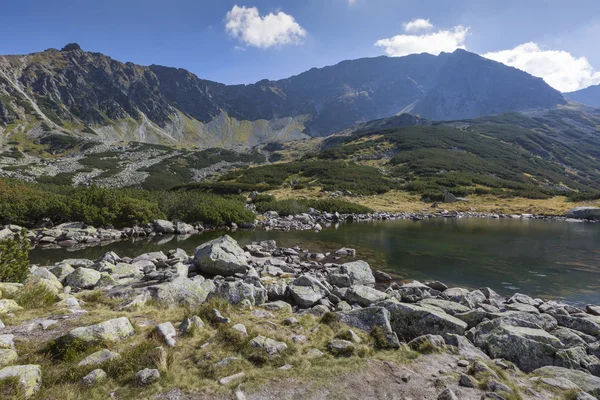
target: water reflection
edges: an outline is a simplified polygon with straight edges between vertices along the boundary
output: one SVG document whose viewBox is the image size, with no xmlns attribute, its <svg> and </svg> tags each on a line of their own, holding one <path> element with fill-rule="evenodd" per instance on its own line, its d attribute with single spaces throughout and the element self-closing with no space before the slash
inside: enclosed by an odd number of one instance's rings
<svg viewBox="0 0 600 400">
<path fill-rule="evenodd" d="M 384 269 L 400 278 L 441 280 L 449 284 L 473 287 L 489 286 L 506 294 L 516 291 L 542 297 L 562 297 L 574 302 L 600 303 L 600 224 L 571 223 L 552 221 L 492 219 L 437 219 L 413 222 L 406 220 L 345 224 L 316 232 L 289 232 L 261 231 L 228 233 L 242 244 L 274 238 L 282 246 L 300 245 L 313 251 L 329 251 L 344 247 L 356 247 L 359 257 L 370 262 L 373 268 Z M 36 249 L 31 252 L 32 262 L 48 266 L 65 258 L 77 257 L 94 259 L 108 251 L 113 251 L 122 256 L 136 256 L 144 252 L 182 248 L 190 254 L 197 245 L 222 235 L 226 232 L 211 232 L 185 238 L 168 236 L 148 240 L 126 241 L 74 251 L 63 249 L 44 250 Z"/>
</svg>

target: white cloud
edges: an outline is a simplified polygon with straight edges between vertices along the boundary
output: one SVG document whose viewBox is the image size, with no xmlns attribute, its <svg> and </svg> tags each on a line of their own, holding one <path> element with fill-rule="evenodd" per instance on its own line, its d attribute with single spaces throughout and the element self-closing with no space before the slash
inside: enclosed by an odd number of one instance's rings
<svg viewBox="0 0 600 400">
<path fill-rule="evenodd" d="M 451 52 L 457 49 L 466 49 L 465 42 L 470 28 L 459 25 L 447 30 L 440 30 L 435 32 L 419 35 L 415 35 L 401 34 L 390 38 L 378 40 L 374 45 L 384 48 L 386 54 L 390 56 L 403 56 L 416 53 L 428 53 L 436 55 L 442 52 Z M 407 32 L 411 23 L 416 21 L 413 21 L 405 25 Z M 409 29 L 414 29 L 412 25 Z M 430 24 L 432 29 L 434 26 Z"/>
<path fill-rule="evenodd" d="M 566 92 L 578 90 L 592 85 L 600 83 L 600 71 L 595 70 L 594 68 L 585 57 L 576 58 L 567 51 L 553 50 L 542 50 L 537 43 L 530 42 L 518 46 L 512 49 L 483 54 L 484 57 L 518 68 L 535 76 L 543 78 L 549 85 L 562 92 Z"/>
<path fill-rule="evenodd" d="M 426 31 L 431 29 L 433 28 L 433 24 L 431 24 L 429 19 L 416 19 L 404 24 L 403 25 L 405 32 L 410 33 L 414 33 L 422 31 Z"/>
<path fill-rule="evenodd" d="M 275 13 L 270 13 L 264 16 L 259 15 L 259 10 L 255 7 L 240 7 L 236 5 L 226 14 L 226 31 L 233 37 L 239 40 L 247 46 L 252 46 L 264 49 L 274 47 L 291 44 L 301 44 L 307 33 L 305 29 L 297 23 L 293 16 L 281 12 Z"/>
</svg>

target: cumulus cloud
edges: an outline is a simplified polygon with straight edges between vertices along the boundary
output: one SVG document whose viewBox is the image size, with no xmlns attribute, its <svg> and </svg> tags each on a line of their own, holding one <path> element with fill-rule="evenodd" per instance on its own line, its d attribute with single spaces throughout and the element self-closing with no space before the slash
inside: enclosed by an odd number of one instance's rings
<svg viewBox="0 0 600 400">
<path fill-rule="evenodd" d="M 567 51 L 553 50 L 542 50 L 537 43 L 530 42 L 518 46 L 512 49 L 505 50 L 483 54 L 484 57 L 518 68 L 531 74 L 531 75 L 543 78 L 549 85 L 562 92 L 568 92 L 578 90 L 596 84 L 600 84 L 600 71 L 595 70 L 594 68 L 585 57 L 575 57 Z"/>
<path fill-rule="evenodd" d="M 257 7 L 240 7 L 236 5 L 226 14 L 226 30 L 230 36 L 239 40 L 247 46 L 251 46 L 263 49 L 291 44 L 301 44 L 307 33 L 305 29 L 297 23 L 293 16 L 280 12 L 276 13 L 271 13 L 261 16 Z"/>
<path fill-rule="evenodd" d="M 405 32 L 410 33 L 414 33 L 422 31 L 426 31 L 431 29 L 433 28 L 433 24 L 431 24 L 429 19 L 416 19 L 404 24 L 403 25 Z"/>
<path fill-rule="evenodd" d="M 440 30 L 433 32 L 419 35 L 411 34 L 402 34 L 389 38 L 378 40 L 374 45 L 384 48 L 386 54 L 390 56 L 403 56 L 416 53 L 429 53 L 434 55 L 438 55 L 442 52 L 451 52 L 457 49 L 466 49 L 465 42 L 470 28 L 459 25 L 447 30 Z M 406 33 L 412 33 L 426 29 L 432 29 L 433 25 L 427 20 L 414 20 L 404 25 Z"/>
</svg>

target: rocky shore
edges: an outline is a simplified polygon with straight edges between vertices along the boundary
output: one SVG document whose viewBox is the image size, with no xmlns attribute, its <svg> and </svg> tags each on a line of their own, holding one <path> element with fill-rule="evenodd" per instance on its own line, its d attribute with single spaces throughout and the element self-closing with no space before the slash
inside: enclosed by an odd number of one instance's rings
<svg viewBox="0 0 600 400">
<path fill-rule="evenodd" d="M 149 224 L 122 229 L 106 228 L 97 228 L 78 222 L 71 222 L 49 227 L 27 230 L 26 234 L 32 245 L 51 248 L 64 247 L 72 247 L 81 248 L 133 238 L 149 238 L 165 235 L 192 235 L 207 231 L 221 230 L 256 229 L 289 231 L 304 230 L 311 230 L 320 231 L 325 227 L 340 223 L 377 221 L 402 219 L 416 221 L 435 218 L 474 218 L 497 219 L 526 219 L 581 222 L 597 222 L 600 218 L 600 209 L 592 207 L 582 207 L 571 210 L 566 216 L 550 216 L 530 214 L 502 214 L 471 212 L 461 212 L 439 209 L 426 213 L 402 212 L 398 213 L 378 212 L 367 214 L 345 214 L 322 212 L 314 209 L 307 213 L 280 217 L 276 211 L 270 211 L 260 216 L 252 223 L 236 224 L 219 227 L 208 226 L 200 222 L 191 224 L 180 221 L 157 220 Z M 22 231 L 25 228 L 15 225 L 0 226 L 0 241 Z"/>
<path fill-rule="evenodd" d="M 489 288 L 473 290 L 448 286 L 440 282 L 395 282 L 383 271 L 374 270 L 349 247 L 330 253 L 315 253 L 301 247 L 281 248 L 272 240 L 241 247 L 227 235 L 196 247 L 193 255 L 180 250 L 142 254 L 132 259 L 109 252 L 95 260 L 68 259 L 51 266 L 32 266 L 26 284 L 0 283 L 0 290 L 5 297 L 0 303 L 0 313 L 7 326 L 0 329 L 0 364 L 8 365 L 0 370 L 0 379 L 15 376 L 26 394 L 32 395 L 44 385 L 44 367 L 36 364 L 23 364 L 15 343 L 39 335 L 57 352 L 63 354 L 76 342 L 78 348 L 93 348 L 77 360 L 87 374 L 81 380 L 92 387 L 107 376 L 103 368 L 119 356 L 110 343 L 126 342 L 137 335 L 133 325 L 148 308 L 198 310 L 173 321 L 176 312 L 168 311 L 166 321 L 143 322 L 141 326 L 166 348 L 176 349 L 190 331 L 206 332 L 204 347 L 225 335 L 224 346 L 236 343 L 235 354 L 221 359 L 209 358 L 196 361 L 196 367 L 210 362 L 212 375 L 223 386 L 236 387 L 250 371 L 240 368 L 230 376 L 213 365 L 228 365 L 243 357 L 250 361 L 249 368 L 269 363 L 292 370 L 300 365 L 276 363 L 295 351 L 299 363 L 328 356 L 333 360 L 356 357 L 375 357 L 379 354 L 446 354 L 453 365 L 449 371 L 442 368 L 430 378 L 427 395 L 420 397 L 433 399 L 600 398 L 600 307 L 592 305 L 583 308 L 558 302 L 536 299 L 518 293 L 506 298 Z M 59 300 L 55 306 L 64 311 L 64 317 L 43 316 L 16 324 L 22 306 L 10 298 L 31 286 L 32 282 L 42 286 Z M 95 310 L 85 311 L 83 299 L 100 299 L 110 306 L 114 318 L 79 327 L 74 321 Z M 167 367 L 150 365 L 136 372 L 134 385 L 145 387 L 159 380 Z M 302 321 L 320 321 L 316 326 L 305 328 Z M 251 321 L 259 321 L 260 329 L 250 328 Z"/>
</svg>

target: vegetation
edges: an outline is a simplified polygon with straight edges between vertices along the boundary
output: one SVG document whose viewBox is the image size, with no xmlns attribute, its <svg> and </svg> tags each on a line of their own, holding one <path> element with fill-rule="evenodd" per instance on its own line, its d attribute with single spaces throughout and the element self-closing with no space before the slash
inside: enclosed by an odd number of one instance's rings
<svg viewBox="0 0 600 400">
<path fill-rule="evenodd" d="M 29 272 L 29 239 L 25 236 L 25 232 L 20 233 L 11 238 L 1 241 L 0 242 L 0 282 L 22 282 L 26 279 Z"/>
<path fill-rule="evenodd" d="M 35 226 L 48 219 L 55 223 L 74 221 L 80 221 L 93 226 L 109 226 L 124 227 L 148 223 L 156 219 L 178 219 L 190 222 L 201 222 L 216 226 L 253 221 L 254 214 L 244 208 L 244 199 L 240 196 L 221 197 L 213 194 L 196 191 L 150 191 L 138 189 L 106 189 L 95 187 L 80 187 L 76 188 L 50 185 L 29 184 L 3 179 L 0 182 L 0 224 L 15 224 L 28 227 Z"/>
</svg>

